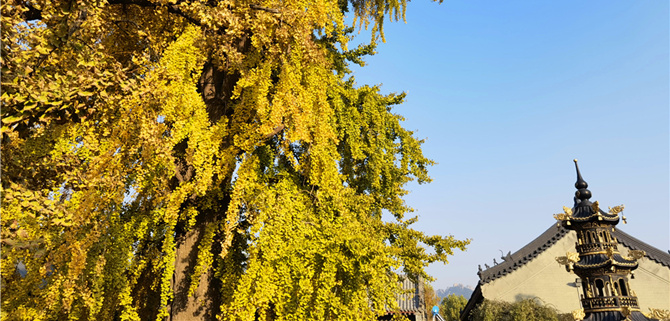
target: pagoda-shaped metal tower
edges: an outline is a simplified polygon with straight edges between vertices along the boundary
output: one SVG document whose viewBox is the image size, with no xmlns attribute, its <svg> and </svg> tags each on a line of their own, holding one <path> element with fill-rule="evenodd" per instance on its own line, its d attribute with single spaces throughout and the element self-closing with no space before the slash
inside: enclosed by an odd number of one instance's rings
<svg viewBox="0 0 670 321">
<path fill-rule="evenodd" d="M 597 201 L 592 203 L 590 200 L 592 193 L 587 189 L 588 185 L 582 178 L 575 158 L 575 163 L 577 174 L 576 190 L 573 209 L 564 207 L 564 213 L 553 215 L 565 229 L 574 230 L 577 234 L 576 253 L 568 252 L 566 256 L 556 258 L 558 262 L 565 265 L 568 271 L 572 271 L 581 278 L 583 293 L 581 300 L 582 309 L 573 312 L 574 320 L 606 321 L 630 320 L 634 321 L 651 320 L 641 313 L 635 292 L 629 285 L 629 276 L 634 277 L 633 272 L 638 266 L 637 260 L 645 255 L 645 251 L 633 250 L 629 251 L 629 257 L 622 256 L 617 247 L 619 241 L 611 234 L 621 218 L 626 223 L 625 215 L 619 216 L 623 209 L 623 205 L 612 208 L 607 212 L 601 210 Z"/>
</svg>

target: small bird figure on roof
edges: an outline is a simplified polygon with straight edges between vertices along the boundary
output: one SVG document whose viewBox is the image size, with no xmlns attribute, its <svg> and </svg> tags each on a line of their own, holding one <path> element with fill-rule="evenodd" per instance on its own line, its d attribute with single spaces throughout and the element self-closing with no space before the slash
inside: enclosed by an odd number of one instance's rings
<svg viewBox="0 0 670 321">
<path fill-rule="evenodd" d="M 493 261 L 494 265 L 498 265 L 498 263 L 494 257 Z"/>
<path fill-rule="evenodd" d="M 481 265 L 478 265 L 478 271 L 481 272 L 483 271 Z"/>
<path fill-rule="evenodd" d="M 484 264 L 486 269 L 487 269 L 491 268 L 486 264 Z"/>
</svg>

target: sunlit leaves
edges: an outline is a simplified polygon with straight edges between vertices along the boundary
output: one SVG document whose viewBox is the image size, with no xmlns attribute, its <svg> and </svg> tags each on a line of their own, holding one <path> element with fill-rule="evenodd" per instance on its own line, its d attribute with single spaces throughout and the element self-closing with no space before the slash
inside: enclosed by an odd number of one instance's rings
<svg viewBox="0 0 670 321">
<path fill-rule="evenodd" d="M 428 236 L 410 227 L 416 219 L 403 217 L 412 210 L 403 202 L 408 181 L 429 182 L 426 168 L 433 163 L 421 154 L 421 142 L 401 126 L 402 117 L 391 111 L 405 96 L 380 94 L 378 87 L 358 86 L 348 76 L 347 62 L 362 63 L 362 56 L 373 52 L 374 44 L 346 50 L 351 28 L 344 24 L 345 3 L 336 1 L 155 1 L 120 0 L 67 2 L 14 0 L 2 3 L 2 144 L 2 265 L 3 318 L 14 319 L 161 319 L 179 312 L 180 307 L 218 303 L 212 309 L 224 319 L 338 319 L 349 320 L 372 319 L 395 305 L 399 273 L 427 277 L 423 269 L 429 262 L 442 261 L 467 244 L 452 237 Z M 402 18 L 404 2 L 354 1 L 351 6 L 360 21 L 373 21 L 374 33 L 380 33 L 383 17 Z M 385 210 L 395 217 L 390 223 L 381 219 Z"/>
</svg>

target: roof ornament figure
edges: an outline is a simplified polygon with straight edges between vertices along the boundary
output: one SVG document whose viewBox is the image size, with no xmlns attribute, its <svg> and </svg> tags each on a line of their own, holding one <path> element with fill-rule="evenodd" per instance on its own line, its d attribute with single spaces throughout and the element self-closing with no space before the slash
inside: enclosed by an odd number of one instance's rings
<svg viewBox="0 0 670 321">
<path fill-rule="evenodd" d="M 501 257 L 502 260 L 506 262 L 506 261 L 511 260 L 511 251 L 509 251 L 507 255 L 504 255 L 504 252 L 502 250 L 498 250 L 500 251 L 502 256 Z"/>
</svg>

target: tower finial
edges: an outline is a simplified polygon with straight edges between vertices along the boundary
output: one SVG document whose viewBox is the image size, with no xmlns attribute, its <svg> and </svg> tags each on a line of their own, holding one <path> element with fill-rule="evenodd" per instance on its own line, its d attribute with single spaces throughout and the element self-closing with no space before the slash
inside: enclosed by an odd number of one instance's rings
<svg viewBox="0 0 670 321">
<path fill-rule="evenodd" d="M 590 198 L 591 196 L 591 192 L 587 189 L 588 185 L 586 181 L 584 181 L 579 170 L 578 164 L 578 160 L 574 159 L 577 175 L 577 181 L 575 184 L 575 186 L 578 190 L 575 194 L 576 197 L 581 200 L 586 200 Z"/>
</svg>

